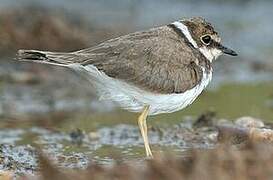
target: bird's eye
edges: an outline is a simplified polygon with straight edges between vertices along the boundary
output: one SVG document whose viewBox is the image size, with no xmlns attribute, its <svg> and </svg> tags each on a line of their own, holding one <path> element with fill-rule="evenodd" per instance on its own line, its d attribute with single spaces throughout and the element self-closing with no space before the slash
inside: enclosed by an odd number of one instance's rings
<svg viewBox="0 0 273 180">
<path fill-rule="evenodd" d="M 209 35 L 205 35 L 201 37 L 201 40 L 203 44 L 208 45 L 211 43 L 211 36 Z"/>
</svg>

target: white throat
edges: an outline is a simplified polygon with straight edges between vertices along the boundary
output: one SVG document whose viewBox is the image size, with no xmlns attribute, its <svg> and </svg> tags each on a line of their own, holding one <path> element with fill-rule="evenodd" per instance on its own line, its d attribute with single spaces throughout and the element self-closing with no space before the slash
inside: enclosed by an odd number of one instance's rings
<svg viewBox="0 0 273 180">
<path fill-rule="evenodd" d="M 172 23 L 172 24 L 184 34 L 187 39 L 192 45 L 194 48 L 199 49 L 200 52 L 211 62 L 215 59 L 219 57 L 222 53 L 223 52 L 217 49 L 210 49 L 206 47 L 198 47 L 198 46 L 195 40 L 193 39 L 191 34 L 187 26 L 185 25 L 180 21 L 176 21 Z"/>
<path fill-rule="evenodd" d="M 203 47 L 199 48 L 199 51 L 211 62 L 216 59 L 221 55 L 222 55 L 222 51 L 215 48 L 211 49 L 209 49 L 206 47 Z"/>
</svg>

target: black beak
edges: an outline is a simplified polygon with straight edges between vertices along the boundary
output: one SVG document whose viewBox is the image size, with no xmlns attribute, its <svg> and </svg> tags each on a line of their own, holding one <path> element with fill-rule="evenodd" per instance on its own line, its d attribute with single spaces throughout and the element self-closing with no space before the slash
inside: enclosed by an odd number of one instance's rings
<svg viewBox="0 0 273 180">
<path fill-rule="evenodd" d="M 234 51 L 229 48 L 228 48 L 224 46 L 219 43 L 217 43 L 216 48 L 217 48 L 223 52 L 223 53 L 233 56 L 237 56 L 238 54 Z"/>
</svg>

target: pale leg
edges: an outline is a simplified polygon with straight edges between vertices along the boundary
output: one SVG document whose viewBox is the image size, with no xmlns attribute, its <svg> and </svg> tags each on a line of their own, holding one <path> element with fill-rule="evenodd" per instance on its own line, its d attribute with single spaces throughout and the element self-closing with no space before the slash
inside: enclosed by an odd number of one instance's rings
<svg viewBox="0 0 273 180">
<path fill-rule="evenodd" d="M 138 123 L 141 133 L 143 139 L 146 152 L 146 156 L 148 157 L 152 157 L 152 153 L 149 145 L 148 134 L 147 126 L 146 121 L 149 111 L 149 106 L 145 106 L 142 112 L 138 118 Z"/>
</svg>

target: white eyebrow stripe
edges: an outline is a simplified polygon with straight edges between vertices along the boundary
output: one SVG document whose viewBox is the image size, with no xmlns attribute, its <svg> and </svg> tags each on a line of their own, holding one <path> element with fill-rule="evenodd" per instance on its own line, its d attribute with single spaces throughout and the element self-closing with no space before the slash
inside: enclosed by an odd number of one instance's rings
<svg viewBox="0 0 273 180">
<path fill-rule="evenodd" d="M 190 43 L 196 48 L 198 48 L 198 46 L 196 42 L 192 37 L 187 27 L 188 26 L 185 26 L 182 22 L 178 21 L 176 21 L 172 23 L 174 26 L 182 32 Z"/>
</svg>

